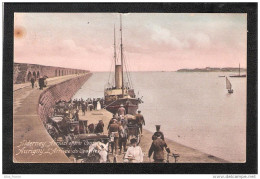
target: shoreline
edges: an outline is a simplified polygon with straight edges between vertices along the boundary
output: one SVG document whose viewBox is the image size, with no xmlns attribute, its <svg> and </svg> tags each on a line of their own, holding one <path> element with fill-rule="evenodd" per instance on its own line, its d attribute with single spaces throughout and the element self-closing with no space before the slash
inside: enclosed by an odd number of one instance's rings
<svg viewBox="0 0 260 179">
<path fill-rule="evenodd" d="M 172 153 L 177 154 L 181 155 L 180 156 L 177 160 L 177 163 L 207 163 L 209 162 L 208 160 L 213 161 L 209 163 L 231 163 L 231 162 L 224 159 L 220 158 L 208 153 L 203 152 L 199 150 L 179 143 L 171 139 L 165 138 L 165 140 Z M 193 160 L 188 159 L 188 158 L 186 155 L 188 154 L 184 152 L 193 152 L 194 157 L 193 155 L 191 158 L 196 158 L 196 160 L 191 161 Z M 143 129 L 143 133 L 145 133 L 149 135 L 150 139 L 151 142 L 151 139 L 153 134 L 154 133 L 146 129 Z M 187 159 L 189 160 L 186 160 Z M 198 159 L 198 162 L 197 161 Z"/>
</svg>

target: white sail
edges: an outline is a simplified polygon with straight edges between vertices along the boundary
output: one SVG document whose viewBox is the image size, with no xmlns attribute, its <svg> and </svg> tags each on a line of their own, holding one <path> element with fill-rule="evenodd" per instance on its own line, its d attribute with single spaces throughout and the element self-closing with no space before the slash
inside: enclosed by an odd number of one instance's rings
<svg viewBox="0 0 260 179">
<path fill-rule="evenodd" d="M 233 87 L 232 86 L 230 82 L 226 76 L 226 89 L 230 89 L 229 90 Z"/>
</svg>

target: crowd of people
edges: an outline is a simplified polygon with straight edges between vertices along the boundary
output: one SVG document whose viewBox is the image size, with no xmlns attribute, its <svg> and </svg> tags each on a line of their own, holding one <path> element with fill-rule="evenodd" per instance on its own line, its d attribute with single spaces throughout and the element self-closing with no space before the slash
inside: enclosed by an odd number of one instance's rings
<svg viewBox="0 0 260 179">
<path fill-rule="evenodd" d="M 121 104 L 117 112 L 113 116 L 109 122 L 107 128 L 110 141 L 108 149 L 112 155 L 116 155 L 124 153 L 124 162 L 128 162 L 133 163 L 143 162 L 143 153 L 141 147 L 137 145 L 138 143 L 137 138 L 130 138 L 129 137 L 129 131 L 128 126 L 130 118 L 126 111 L 123 105 Z M 92 99 L 88 98 L 87 100 L 80 99 L 76 99 L 64 102 L 65 106 L 62 108 L 66 110 L 70 108 L 74 111 L 72 117 L 73 121 L 79 121 L 79 110 L 82 110 L 82 115 L 85 115 L 86 110 L 98 110 L 102 108 L 104 104 L 104 100 L 102 98 Z M 148 152 L 149 160 L 153 156 L 154 162 L 159 163 L 164 162 L 164 151 L 170 153 L 170 149 L 168 148 L 166 143 L 164 139 L 164 134 L 160 130 L 160 125 L 156 125 L 156 131 L 152 137 L 152 143 Z M 89 131 L 86 133 L 104 133 L 104 124 L 102 120 L 100 120 L 96 125 L 92 124 L 88 125 L 87 130 Z M 134 115 L 134 119 L 137 126 L 139 130 L 139 134 L 142 136 L 143 131 L 142 129 L 145 124 L 144 116 L 142 115 L 140 110 L 138 110 L 137 114 Z M 130 145 L 127 149 L 127 143 L 130 139 Z M 62 104 L 62 100 L 56 103 L 58 104 Z M 70 107 L 66 107 L 67 104 Z"/>
<path fill-rule="evenodd" d="M 39 85 L 39 89 L 42 90 L 43 90 L 43 88 L 47 86 L 47 82 L 46 79 L 49 78 L 45 75 L 42 77 L 37 77 L 39 78 L 35 77 L 31 77 L 30 81 L 32 86 L 32 90 L 35 86 L 37 88 Z"/>
<path fill-rule="evenodd" d="M 149 150 L 148 155 L 150 163 L 151 161 L 151 157 L 153 153 L 154 164 L 155 163 L 164 163 L 165 159 L 164 151 L 166 151 L 169 155 L 170 151 L 170 150 L 165 141 L 163 140 L 164 136 L 162 132 L 160 130 L 160 126 L 158 125 L 156 125 L 156 129 L 157 131 L 153 134 L 152 139 L 152 143 Z M 137 146 L 137 140 L 134 138 L 130 140 L 131 144 L 132 145 L 128 148 L 126 153 L 124 157 L 124 162 L 129 163 L 139 163 L 143 162 L 143 155 L 144 157 L 142 150 L 140 146 Z"/>
<path fill-rule="evenodd" d="M 88 98 L 87 100 L 83 100 L 82 98 L 80 99 L 74 99 L 72 102 L 74 110 L 75 109 L 82 110 L 82 115 L 85 115 L 85 112 L 89 110 L 91 111 L 95 110 L 99 110 L 103 108 L 104 108 L 105 102 L 103 98 L 92 98 L 94 99 Z"/>
<path fill-rule="evenodd" d="M 108 133 L 112 139 L 111 147 L 111 151 L 112 155 L 113 153 L 117 154 L 118 147 L 120 149 L 119 154 L 121 154 L 123 149 L 125 154 L 124 157 L 124 162 L 136 163 L 140 163 L 143 162 L 143 153 L 141 147 L 137 145 L 137 139 L 133 137 L 130 141 L 130 145 L 127 150 L 126 148 L 126 144 L 128 136 L 127 135 L 127 118 L 125 118 L 125 110 L 123 106 L 122 104 L 118 110 L 118 114 L 117 112 L 110 121 L 108 125 Z M 156 125 L 156 132 L 153 134 L 152 139 L 152 143 L 149 150 L 148 155 L 150 162 L 151 160 L 151 156 L 153 155 L 154 162 L 157 163 L 161 163 L 165 161 L 164 154 L 164 150 L 168 153 L 170 153 L 170 150 L 164 140 L 164 136 L 163 132 L 160 131 L 160 125 Z M 142 126 L 146 124 L 145 123 L 144 116 L 142 115 L 140 110 L 137 111 L 139 112 L 135 115 L 135 119 L 140 131 L 140 132 L 142 136 Z"/>
</svg>

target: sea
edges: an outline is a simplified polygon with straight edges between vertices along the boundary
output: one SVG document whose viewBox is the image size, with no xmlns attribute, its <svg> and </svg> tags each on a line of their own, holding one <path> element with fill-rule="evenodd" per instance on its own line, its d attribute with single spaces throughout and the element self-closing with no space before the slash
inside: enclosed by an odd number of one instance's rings
<svg viewBox="0 0 260 179">
<path fill-rule="evenodd" d="M 164 133 L 165 137 L 176 142 L 226 160 L 235 163 L 241 163 L 246 162 L 246 78 L 232 78 L 228 77 L 232 85 L 234 93 L 229 95 L 226 88 L 226 81 L 225 77 L 218 77 L 222 75 L 228 76 L 236 73 L 210 72 L 131 72 L 130 75 L 136 95 L 142 99 L 144 103 L 140 104 L 139 108 L 144 116 L 146 124 L 144 128 L 152 132 L 155 132 L 155 125 L 161 125 L 161 129 Z M 108 72 L 95 72 L 92 76 L 80 89 L 73 98 L 97 98 L 104 97 L 104 90 L 109 80 L 113 75 Z"/>
</svg>

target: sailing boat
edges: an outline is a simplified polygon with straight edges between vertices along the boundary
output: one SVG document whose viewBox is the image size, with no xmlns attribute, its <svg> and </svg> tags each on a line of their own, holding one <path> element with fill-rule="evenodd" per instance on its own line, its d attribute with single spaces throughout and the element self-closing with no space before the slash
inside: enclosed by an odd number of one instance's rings
<svg viewBox="0 0 260 179">
<path fill-rule="evenodd" d="M 228 77 L 246 77 L 245 73 L 244 75 L 240 75 L 240 62 L 239 64 L 239 75 L 231 75 Z"/>
<path fill-rule="evenodd" d="M 229 81 L 227 77 L 226 78 L 226 89 L 228 89 L 228 93 L 231 93 L 229 94 L 233 93 L 232 85 L 230 81 Z"/>
<path fill-rule="evenodd" d="M 120 29 L 121 35 L 120 52 L 121 64 L 118 64 L 117 60 L 116 51 L 116 50 L 115 27 L 114 30 L 114 51 L 115 71 L 115 83 L 114 87 L 113 85 L 109 87 L 104 89 L 105 106 L 104 108 L 110 112 L 114 113 L 113 114 L 117 113 L 117 112 L 121 105 L 122 107 L 123 105 L 126 110 L 126 114 L 130 114 L 135 115 L 138 108 L 138 105 L 143 102 L 140 98 L 136 98 L 136 96 L 134 90 L 135 89 L 131 89 L 131 86 L 125 85 L 124 80 L 124 64 L 126 68 L 126 66 L 124 63 L 125 61 L 123 53 L 122 31 L 122 23 L 121 14 L 120 17 Z M 126 77 L 129 77 L 129 73 L 128 76 Z"/>
</svg>

